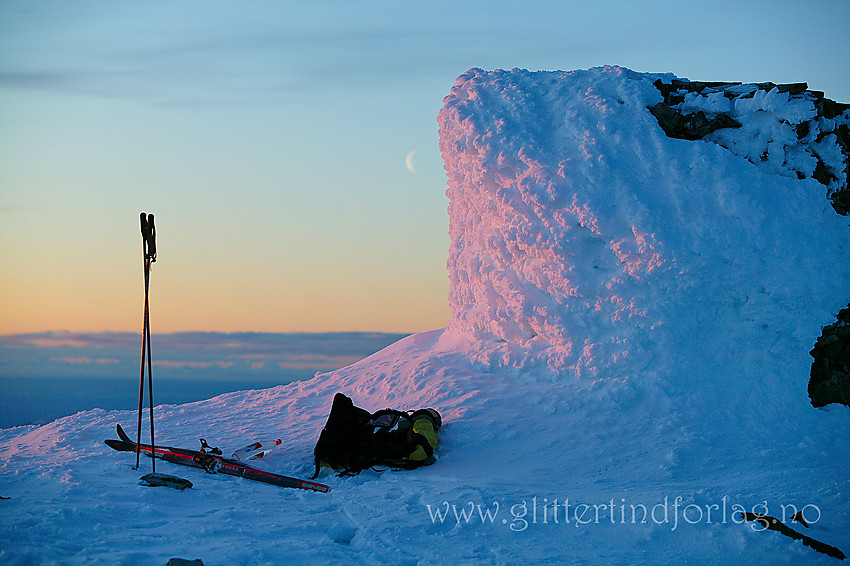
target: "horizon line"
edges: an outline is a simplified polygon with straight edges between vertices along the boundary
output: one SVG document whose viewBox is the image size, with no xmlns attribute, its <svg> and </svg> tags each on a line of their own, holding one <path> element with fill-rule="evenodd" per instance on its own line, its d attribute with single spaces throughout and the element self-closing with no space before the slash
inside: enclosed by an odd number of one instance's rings
<svg viewBox="0 0 850 566">
<path fill-rule="evenodd" d="M 183 334 L 232 335 L 240 334 L 271 335 L 321 335 L 344 334 L 377 335 L 410 335 L 430 331 L 390 331 L 368 330 L 339 330 L 317 331 L 281 331 L 247 330 L 224 331 L 218 330 L 178 330 L 163 332 L 153 332 L 151 336 L 166 336 Z M 142 335 L 140 331 L 119 330 L 78 331 L 68 330 L 45 330 L 41 331 L 0 333 L 0 339 L 15 337 L 46 336 L 105 335 L 111 334 L 116 335 L 128 334 L 133 335 Z"/>
</svg>

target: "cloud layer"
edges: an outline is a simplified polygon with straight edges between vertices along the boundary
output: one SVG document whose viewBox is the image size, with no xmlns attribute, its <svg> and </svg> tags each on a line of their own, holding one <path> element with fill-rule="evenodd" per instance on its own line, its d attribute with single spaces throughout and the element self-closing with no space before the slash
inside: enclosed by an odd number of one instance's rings
<svg viewBox="0 0 850 566">
<path fill-rule="evenodd" d="M 309 377 L 318 371 L 328 371 L 349 365 L 402 338 L 404 334 L 360 333 L 305 333 L 289 334 L 267 333 L 224 333 L 185 332 L 169 334 L 154 334 L 150 340 L 154 375 L 169 379 L 196 378 L 206 380 L 246 378 L 279 379 L 283 383 L 299 378 Z M 140 335 L 131 333 L 84 333 L 49 332 L 45 333 L 0 336 L 0 378 L 49 377 L 94 377 L 137 378 L 139 373 L 141 344 Z"/>
</svg>

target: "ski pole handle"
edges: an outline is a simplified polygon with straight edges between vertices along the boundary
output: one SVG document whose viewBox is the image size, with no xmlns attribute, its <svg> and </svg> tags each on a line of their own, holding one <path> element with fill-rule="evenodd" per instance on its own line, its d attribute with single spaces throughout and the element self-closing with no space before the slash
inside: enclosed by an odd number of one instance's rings
<svg viewBox="0 0 850 566">
<path fill-rule="evenodd" d="M 145 252 L 145 257 L 152 262 L 156 262 L 156 232 L 154 222 L 154 215 L 141 212 L 140 217 L 141 230 Z"/>
<path fill-rule="evenodd" d="M 156 262 L 156 231 L 154 223 L 154 215 L 149 213 L 148 218 L 148 254 L 152 262 Z"/>
</svg>

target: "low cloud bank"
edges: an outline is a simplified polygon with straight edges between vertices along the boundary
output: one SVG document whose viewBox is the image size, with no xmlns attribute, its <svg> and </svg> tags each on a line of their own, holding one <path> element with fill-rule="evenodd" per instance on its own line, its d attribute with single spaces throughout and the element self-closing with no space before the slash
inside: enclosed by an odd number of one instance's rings
<svg viewBox="0 0 850 566">
<path fill-rule="evenodd" d="M 217 380 L 243 377 L 272 379 L 278 376 L 284 382 L 292 380 L 293 372 L 308 378 L 317 371 L 328 371 L 349 365 L 406 336 L 402 334 L 367 333 L 233 333 L 182 332 L 169 334 L 154 334 L 151 340 L 152 359 L 155 373 L 167 378 Z M 132 333 L 88 333 L 49 332 L 45 333 L 0 336 L 0 378 L 93 377 L 138 378 L 142 337 Z"/>
</svg>

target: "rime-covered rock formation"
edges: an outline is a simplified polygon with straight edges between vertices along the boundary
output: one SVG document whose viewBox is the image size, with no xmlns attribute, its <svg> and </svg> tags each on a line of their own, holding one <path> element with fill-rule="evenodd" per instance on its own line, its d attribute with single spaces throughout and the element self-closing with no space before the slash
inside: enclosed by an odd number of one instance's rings
<svg viewBox="0 0 850 566">
<path fill-rule="evenodd" d="M 672 80 L 668 82 L 658 78 L 654 83 L 665 99 L 650 108 L 668 136 L 689 140 L 704 139 L 715 142 L 755 164 L 779 175 L 795 176 L 800 179 L 813 178 L 824 185 L 836 211 L 844 216 L 850 212 L 850 190 L 848 186 L 850 167 L 850 116 L 847 112 L 850 106 L 827 99 L 822 91 L 810 91 L 806 83 L 783 84 L 763 83 L 752 84 Z"/>
<path fill-rule="evenodd" d="M 458 78 L 439 115 L 440 145 L 447 170 L 451 245 L 448 260 L 451 315 L 447 333 L 476 342 L 472 358 L 483 367 L 547 368 L 551 375 L 623 378 L 686 365 L 688 355 L 724 360 L 770 346 L 772 335 L 792 336 L 803 355 L 850 294 L 849 231 L 846 218 L 836 215 L 824 195 L 835 195 L 847 178 L 840 139 L 850 116 L 846 110 L 829 118 L 818 113 L 818 97 L 795 89 L 746 85 L 721 86 L 704 83 L 692 91 L 674 76 L 635 73 L 620 67 L 608 67 L 572 72 L 485 71 L 474 68 Z M 655 116 L 664 111 L 713 123 L 701 140 L 673 139 L 666 134 Z"/>
</svg>

